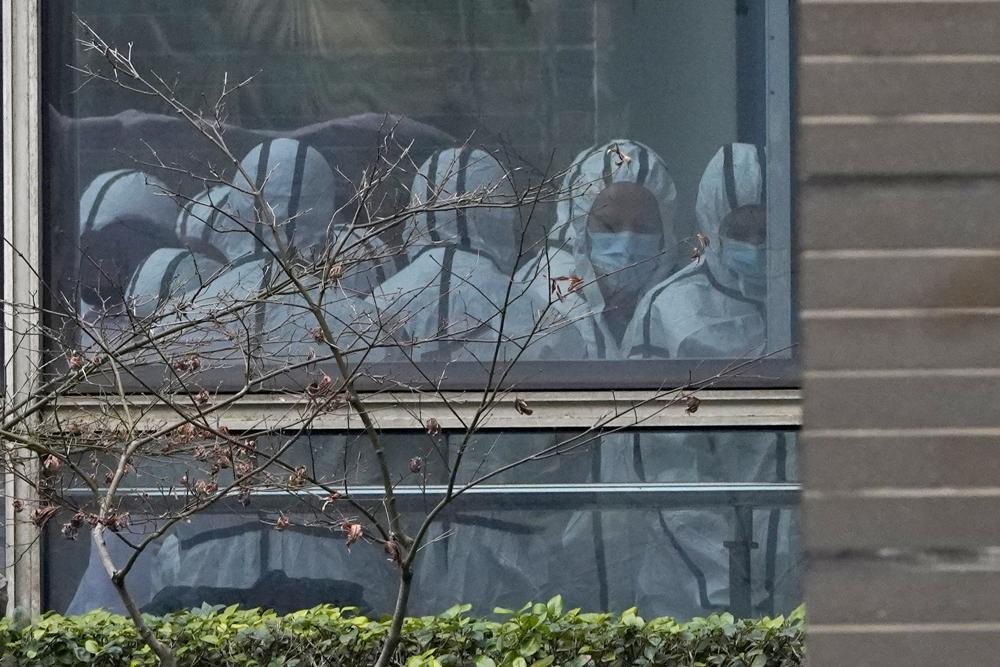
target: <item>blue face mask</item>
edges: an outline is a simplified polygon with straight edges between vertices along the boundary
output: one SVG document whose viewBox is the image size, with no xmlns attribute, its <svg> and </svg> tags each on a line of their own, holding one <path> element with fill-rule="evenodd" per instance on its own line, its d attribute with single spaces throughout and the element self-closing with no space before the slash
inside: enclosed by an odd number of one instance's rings
<svg viewBox="0 0 1000 667">
<path fill-rule="evenodd" d="M 723 242 L 721 252 L 723 264 L 731 271 L 737 275 L 763 279 L 766 275 L 766 251 L 764 246 L 725 238 Z"/>
<path fill-rule="evenodd" d="M 646 280 L 656 266 L 651 259 L 661 252 L 661 236 L 653 233 L 623 232 L 590 232 L 590 258 L 598 278 L 610 293 L 630 294 L 638 292 L 644 285 Z"/>
<path fill-rule="evenodd" d="M 721 253 L 723 265 L 737 276 L 741 292 L 752 298 L 762 299 L 766 292 L 766 250 L 764 246 L 725 238 L 722 247 Z"/>
<path fill-rule="evenodd" d="M 615 270 L 619 269 L 648 260 L 660 252 L 660 238 L 659 234 L 630 232 L 591 232 L 589 236 L 591 243 L 590 257 L 593 263 Z"/>
</svg>

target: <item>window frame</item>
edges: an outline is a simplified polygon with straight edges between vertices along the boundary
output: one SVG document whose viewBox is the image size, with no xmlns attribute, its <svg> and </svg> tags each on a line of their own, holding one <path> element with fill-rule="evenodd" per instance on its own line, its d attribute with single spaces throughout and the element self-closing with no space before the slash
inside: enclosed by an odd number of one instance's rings
<svg viewBox="0 0 1000 667">
<path fill-rule="evenodd" d="M 5 7 L 2 13 L 3 137 L 4 303 L 32 301 L 42 295 L 42 281 L 33 268 L 41 266 L 43 170 L 41 160 L 42 109 L 40 105 L 42 60 L 41 47 L 41 1 L 23 0 Z M 766 7 L 766 134 L 768 149 L 768 207 L 774 219 L 768 235 L 779 249 L 781 266 L 792 267 L 792 254 L 790 60 L 791 25 L 787 0 L 768 0 Z M 642 426 L 701 428 L 749 427 L 799 428 L 802 423 L 802 395 L 799 389 L 711 389 L 698 393 L 702 403 L 694 414 L 686 411 L 684 405 L 663 406 L 668 397 L 644 407 Z M 499 409 L 485 427 L 505 429 L 570 428 L 588 426 L 615 407 L 649 398 L 651 391 L 518 391 L 518 395 L 534 407 L 532 416 Z M 33 616 L 41 612 L 43 577 L 40 552 L 45 547 L 27 516 L 13 513 L 13 498 L 31 499 L 30 486 L 14 478 L 4 479 L 5 527 L 5 570 L 9 611 L 17 605 Z M 15 317 L 5 305 L 4 354 L 4 392 L 25 391 L 24 382 L 41 361 L 42 352 L 30 321 Z M 438 399 L 411 394 L 373 396 L 382 428 L 411 428 L 420 424 L 413 415 L 433 412 L 445 429 L 459 424 Z M 790 273 L 769 271 L 769 331 L 787 330 L 791 347 L 795 326 Z M 262 411 L 286 410 L 287 403 L 276 409 L 274 395 L 249 395 L 233 410 L 234 426 L 259 420 Z M 326 415 L 316 428 L 333 429 L 355 426 L 356 421 L 346 412 Z M 474 409 L 473 392 L 452 392 L 447 395 L 461 409 Z M 68 409 L 93 410 L 98 399 L 82 395 L 66 403 Z M 798 495 L 799 485 L 784 483 L 781 490 Z M 776 384 L 797 384 L 797 376 Z"/>
</svg>

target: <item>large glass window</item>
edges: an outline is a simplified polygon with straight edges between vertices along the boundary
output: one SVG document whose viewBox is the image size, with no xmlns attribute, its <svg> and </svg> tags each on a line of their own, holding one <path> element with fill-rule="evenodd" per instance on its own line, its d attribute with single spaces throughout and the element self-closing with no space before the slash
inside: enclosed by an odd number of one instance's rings
<svg viewBox="0 0 1000 667">
<path fill-rule="evenodd" d="M 369 350 L 370 375 L 411 383 L 443 377 L 454 387 L 476 386 L 498 337 L 504 342 L 499 361 L 520 360 L 511 377 L 522 387 L 651 387 L 721 374 L 720 382 L 745 386 L 788 385 L 793 333 L 790 268 L 788 1 L 430 0 L 318 1 L 216 0 L 192 4 L 160 0 L 77 0 L 45 4 L 45 233 L 49 295 L 60 337 L 54 356 L 120 343 L 195 314 L 212 313 L 210 324 L 161 341 L 155 356 L 135 361 L 134 386 L 163 380 L 162 358 L 199 346 L 219 387 L 240 388 L 248 372 L 286 364 L 289 377 L 309 362 L 327 367 L 305 299 L 275 266 L 301 266 L 336 335 Z M 91 77 L 107 60 L 73 42 L 77 15 L 112 45 L 128 49 L 141 73 L 203 118 L 214 119 L 235 161 L 230 161 L 164 99 Z M 234 86 L 254 78 L 228 95 L 223 112 L 213 115 L 223 85 Z M 750 367 L 733 365 L 733 360 L 759 360 Z"/>
<path fill-rule="evenodd" d="M 436 524 L 418 562 L 411 614 L 435 613 L 459 601 L 471 602 L 481 614 L 562 593 L 568 604 L 590 610 L 622 610 L 637 605 L 643 614 L 689 617 L 728 609 L 739 615 L 783 613 L 800 605 L 801 552 L 798 541 L 797 438 L 788 431 L 642 429 L 600 435 L 569 431 L 484 431 L 473 438 L 459 482 L 469 481 L 562 441 L 561 454 L 534 461 L 492 478 L 458 499 Z M 355 511 L 343 498 L 332 504 L 324 491 L 305 488 L 225 500 L 176 527 L 144 555 L 130 577 L 130 587 L 145 611 L 162 612 L 208 602 L 294 610 L 323 602 L 356 605 L 371 613 L 391 612 L 398 578 L 381 545 L 363 539 L 348 548 L 338 526 Z M 121 606 L 87 539 L 67 540 L 53 520 L 46 554 L 47 608 L 72 612 Z M 295 454 L 313 480 L 341 485 L 345 495 L 379 513 L 383 495 L 367 441 L 357 435 L 325 433 L 297 440 Z M 408 457 L 420 456 L 425 465 L 400 477 L 396 488 L 411 532 L 441 493 L 459 439 L 445 431 L 438 436 L 386 431 L 384 444 L 402 471 Z M 122 557 L 162 520 L 157 508 L 165 495 L 183 493 L 182 476 L 192 485 L 211 463 L 192 459 L 187 465 L 146 466 L 134 480 L 121 511 L 130 510 L 130 526 L 110 537 L 112 550 Z M 87 512 L 88 490 L 76 491 L 82 512 Z M 282 530 L 275 527 L 280 516 L 289 520 Z M 269 445 L 260 441 L 257 448 L 264 457 Z"/>
<path fill-rule="evenodd" d="M 381 544 L 366 538 L 345 545 L 343 524 L 382 510 L 383 483 L 341 382 L 348 374 L 372 409 L 409 534 L 442 493 L 455 458 L 467 390 L 493 389 L 516 418 L 478 423 L 456 481 L 459 485 L 560 442 L 559 452 L 481 480 L 435 521 L 418 563 L 409 614 L 433 613 L 465 601 L 483 613 L 561 594 L 572 607 L 688 617 L 726 610 L 742 616 L 788 612 L 801 603 L 796 416 L 754 406 L 755 397 L 795 393 L 741 391 L 796 385 L 792 297 L 788 0 L 369 0 L 205 0 L 71 0 L 43 4 L 43 273 L 50 368 L 83 367 L 85 393 L 65 400 L 94 422 L 104 400 L 134 403 L 154 430 L 193 410 L 228 428 L 224 440 L 147 450 L 128 472 L 117 511 L 128 518 L 108 540 L 116 561 L 171 517 L 170 506 L 235 473 L 235 460 L 214 452 L 234 433 L 251 434 L 261 455 L 287 435 L 287 414 L 302 430 L 253 492 L 244 486 L 171 528 L 139 557 L 128 584 L 143 611 L 158 613 L 208 602 L 293 610 L 324 602 L 388 613 L 396 596 L 397 572 Z M 109 463 L 88 450 L 78 464 L 48 471 L 69 503 L 45 527 L 43 607 L 63 612 L 122 608 L 85 533 L 95 498 L 79 469 L 100 480 Z M 652 423 L 642 397 L 681 386 L 688 401 Z M 415 431 L 425 400 L 453 423 Z M 721 399 L 700 409 L 696 392 L 719 388 Z"/>
</svg>

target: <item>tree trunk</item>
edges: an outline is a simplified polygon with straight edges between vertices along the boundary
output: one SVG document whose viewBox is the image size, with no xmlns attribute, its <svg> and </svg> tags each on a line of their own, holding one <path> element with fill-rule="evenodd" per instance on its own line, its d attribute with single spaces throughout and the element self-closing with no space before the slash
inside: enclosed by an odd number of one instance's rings
<svg viewBox="0 0 1000 667">
<path fill-rule="evenodd" d="M 391 621 L 391 625 L 380 654 L 374 667 L 388 667 L 393 656 L 400 642 L 402 626 L 406 615 L 412 578 L 412 569 L 405 565 L 401 572 L 401 577 L 397 600 Z"/>
<path fill-rule="evenodd" d="M 176 667 L 177 663 L 172 651 L 164 644 L 157 639 L 155 635 L 142 618 L 141 612 L 125 585 L 124 577 L 120 576 L 116 569 L 104 539 L 103 526 L 94 527 L 93 540 L 103 565 L 141 638 L 152 650 L 159 659 L 162 667 Z"/>
</svg>

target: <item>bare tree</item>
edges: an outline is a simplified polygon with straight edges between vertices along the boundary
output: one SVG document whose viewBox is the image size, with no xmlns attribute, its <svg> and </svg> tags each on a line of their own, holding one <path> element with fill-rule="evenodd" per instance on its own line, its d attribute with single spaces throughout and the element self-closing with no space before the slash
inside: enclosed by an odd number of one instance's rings
<svg viewBox="0 0 1000 667">
<path fill-rule="evenodd" d="M 740 364 L 684 386 L 650 391 L 645 399 L 620 403 L 579 433 L 513 457 L 473 451 L 476 437 L 500 409 L 530 415 L 532 407 L 519 397 L 514 371 L 519 362 L 558 350 L 571 358 L 579 344 L 575 325 L 589 314 L 567 306 L 565 297 L 582 287 L 580 277 L 553 275 L 541 261 L 527 280 L 515 278 L 515 269 L 545 245 L 528 241 L 537 209 L 567 196 L 558 173 L 522 185 L 510 170 L 468 192 L 451 192 L 444 183 L 470 165 L 453 162 L 426 176 L 388 122 L 371 164 L 353 179 L 353 192 L 308 244 L 300 241 L 307 214 L 268 199 L 274 172 L 252 173 L 227 142 L 226 102 L 251 81 L 224 82 L 215 99 L 196 108 L 179 99 L 175 84 L 138 68 L 129 48 L 118 50 L 82 21 L 81 45 L 97 62 L 80 70 L 88 81 L 102 81 L 158 100 L 198 133 L 222 166 L 197 171 L 162 160 L 152 146 L 143 164 L 151 171 L 198 183 L 207 192 L 222 186 L 243 204 L 189 196 L 164 187 L 158 194 L 177 201 L 208 234 L 252 248 L 248 262 L 205 256 L 193 245 L 162 258 L 174 273 L 168 281 L 155 265 L 156 290 L 143 290 L 141 266 L 126 286 L 107 263 L 85 254 L 80 268 L 105 280 L 98 315 L 81 313 L 77 298 L 60 294 L 49 307 L 25 303 L 5 304 L 12 317 L 31 314 L 48 355 L 22 387 L 9 389 L 0 413 L 0 436 L 6 443 L 3 472 L 22 478 L 37 494 L 14 502 L 39 527 L 56 520 L 69 540 L 88 530 L 104 570 L 140 634 L 165 666 L 177 664 L 172 652 L 145 623 L 128 583 L 139 557 L 194 516 L 222 503 L 248 503 L 257 496 L 280 493 L 288 504 L 267 519 L 274 530 L 293 530 L 297 515 L 310 517 L 303 523 L 340 532 L 346 544 L 381 548 L 397 573 L 397 595 L 389 630 L 376 665 L 393 664 L 416 568 L 443 514 L 472 490 L 517 467 L 582 451 L 610 433 L 632 427 L 675 405 L 697 410 L 697 392 L 747 368 Z M 501 290 L 486 291 L 472 275 L 439 269 L 395 293 L 351 291 L 346 285 L 428 242 L 407 226 L 416 217 L 470 215 L 483 211 L 514 211 L 520 227 Z M 367 451 L 352 459 L 345 448 L 337 465 L 309 463 L 301 445 L 319 419 L 344 414 L 355 420 Z M 410 409 L 423 434 L 415 450 L 402 457 L 387 449 L 378 414 L 400 394 L 434 398 L 444 415 Z M 482 307 L 428 328 L 423 322 L 441 301 L 462 292 Z M 272 391 L 280 408 L 230 428 L 243 399 L 260 390 Z M 460 405 L 446 380 L 457 359 L 476 369 L 479 389 L 463 394 Z M 405 515 L 398 488 L 405 483 L 421 486 L 426 507 L 415 520 Z M 386 191 L 424 175 L 426 191 L 409 190 L 406 205 L 394 205 Z M 359 493 L 359 469 L 379 493 Z M 447 444 L 439 437 L 445 419 L 457 424 Z M 116 559 L 108 541 L 126 544 L 129 556 Z M 435 304 L 425 304 L 428 289 L 436 295 Z M 427 471 L 433 464 L 438 474 L 433 484 Z"/>
</svg>

